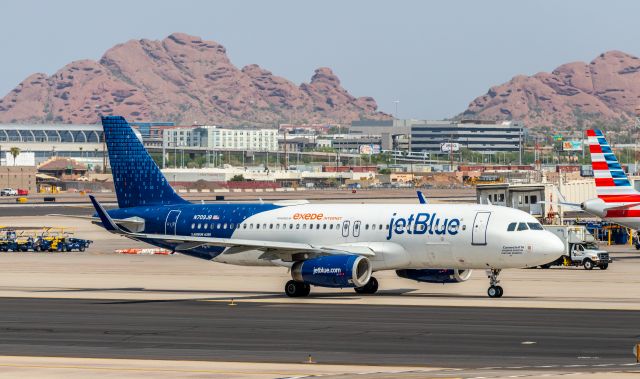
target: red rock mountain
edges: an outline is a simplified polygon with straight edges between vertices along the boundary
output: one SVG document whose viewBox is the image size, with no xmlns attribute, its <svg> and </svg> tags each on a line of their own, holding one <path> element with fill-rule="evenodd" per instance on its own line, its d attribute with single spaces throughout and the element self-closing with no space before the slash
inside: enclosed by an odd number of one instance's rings
<svg viewBox="0 0 640 379">
<path fill-rule="evenodd" d="M 230 61 L 223 46 L 215 42 L 176 32 L 161 41 L 132 40 L 109 49 L 99 61 L 83 60 L 70 63 L 51 76 L 39 72 L 28 77 L 0 101 L 0 122 L 69 123 L 96 123 L 99 115 L 119 114 L 135 121 L 172 121 L 189 124 L 194 122 L 233 125 L 255 123 L 272 124 L 280 122 L 320 122 L 347 123 L 354 119 L 365 118 L 382 119 L 390 116 L 377 111 L 377 104 L 372 97 L 355 98 L 342 87 L 338 78 L 329 68 L 318 68 L 309 82 L 299 86 L 256 65 L 250 65 L 238 70 Z"/>
<path fill-rule="evenodd" d="M 600 55 L 590 63 L 575 62 L 562 65 L 549 74 L 544 72 L 529 76 L 516 76 L 508 82 L 491 88 L 486 94 L 473 100 L 461 117 L 497 120 L 511 119 L 523 120 L 528 127 L 544 126 L 582 129 L 587 126 L 600 124 L 630 127 L 633 119 L 640 108 L 640 59 L 619 51 L 610 51 Z"/>
</svg>

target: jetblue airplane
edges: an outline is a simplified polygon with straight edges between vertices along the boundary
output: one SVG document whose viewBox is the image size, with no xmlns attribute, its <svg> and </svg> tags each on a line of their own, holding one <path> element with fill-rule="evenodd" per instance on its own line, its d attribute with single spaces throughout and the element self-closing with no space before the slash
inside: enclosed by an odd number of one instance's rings
<svg viewBox="0 0 640 379">
<path fill-rule="evenodd" d="M 501 297 L 504 291 L 499 285 L 498 275 L 502 269 L 538 266 L 554 260 L 562 254 L 564 247 L 558 237 L 544 230 L 537 220 L 525 212 L 500 206 L 469 204 L 450 205 L 425 203 L 412 205 L 386 204 L 314 204 L 292 201 L 249 204 L 193 204 L 183 199 L 175 192 L 123 117 L 109 115 L 102 120 L 119 208 L 107 211 L 90 195 L 97 214 L 92 220 L 112 233 L 209 261 L 248 266 L 279 266 L 289 268 L 292 279 L 285 284 L 285 294 L 292 297 L 308 296 L 311 286 L 342 288 L 353 288 L 359 294 L 374 294 L 378 288 L 378 282 L 372 273 L 384 270 L 396 270 L 397 276 L 424 282 L 457 282 L 469 279 L 470 269 L 486 269 L 490 282 L 489 297 Z"/>
<path fill-rule="evenodd" d="M 595 182 L 597 198 L 589 199 L 582 203 L 576 203 L 560 202 L 560 205 L 564 205 L 577 210 L 581 210 L 606 220 L 635 230 L 640 229 L 640 192 L 634 189 L 601 130 L 587 130 L 587 136 Z"/>
</svg>

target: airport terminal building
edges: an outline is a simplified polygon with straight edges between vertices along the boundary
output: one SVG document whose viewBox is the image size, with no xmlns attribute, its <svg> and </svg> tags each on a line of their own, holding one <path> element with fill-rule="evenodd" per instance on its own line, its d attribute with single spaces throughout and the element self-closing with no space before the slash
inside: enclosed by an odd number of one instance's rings
<svg viewBox="0 0 640 379">
<path fill-rule="evenodd" d="M 25 152 L 34 152 L 36 163 L 40 163 L 53 156 L 60 156 L 78 158 L 102 157 L 104 148 L 103 143 L 102 126 L 98 124 L 92 125 L 50 124 L 0 124 L 0 156 L 4 156 L 4 152 L 16 147 Z"/>
<path fill-rule="evenodd" d="M 461 148 L 467 148 L 473 151 L 486 153 L 505 152 L 516 152 L 520 150 L 524 140 L 525 129 L 523 122 L 511 121 L 502 122 L 467 120 L 456 121 L 440 120 L 436 121 L 430 120 L 396 119 L 394 120 L 361 120 L 352 122 L 350 132 L 354 134 L 375 134 L 381 136 L 382 148 L 390 150 L 409 150 L 413 152 L 425 152 L 436 153 L 441 151 L 441 143 L 458 143 Z M 406 148 L 402 141 L 408 141 Z"/>
<path fill-rule="evenodd" d="M 441 143 L 458 143 L 461 148 L 466 148 L 473 151 L 486 153 L 505 152 L 519 152 L 524 140 L 524 126 L 522 122 L 506 121 L 502 122 L 484 121 L 428 121 L 411 125 L 411 152 L 441 152 Z"/>
</svg>

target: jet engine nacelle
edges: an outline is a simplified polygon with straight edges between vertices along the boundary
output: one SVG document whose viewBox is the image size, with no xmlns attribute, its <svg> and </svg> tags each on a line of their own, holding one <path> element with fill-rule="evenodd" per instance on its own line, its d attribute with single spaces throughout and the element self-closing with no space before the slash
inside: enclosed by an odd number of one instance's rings
<svg viewBox="0 0 640 379">
<path fill-rule="evenodd" d="M 597 198 L 587 200 L 581 204 L 581 209 L 586 212 L 595 215 L 599 217 L 604 217 L 606 213 L 607 204 L 603 200 L 598 198 Z"/>
<path fill-rule="evenodd" d="M 354 255 L 334 255 L 330 256 L 325 256 L 294 263 L 291 269 L 292 278 L 297 281 L 323 287 L 334 287 L 338 288 L 351 287 L 362 287 L 368 282 L 371 277 L 372 271 L 372 266 L 370 261 L 366 257 Z"/>
<path fill-rule="evenodd" d="M 418 281 L 420 282 L 437 283 L 451 283 L 464 282 L 470 278 L 472 270 L 448 269 L 404 269 L 400 270 L 396 270 L 396 274 L 400 277 Z"/>
</svg>

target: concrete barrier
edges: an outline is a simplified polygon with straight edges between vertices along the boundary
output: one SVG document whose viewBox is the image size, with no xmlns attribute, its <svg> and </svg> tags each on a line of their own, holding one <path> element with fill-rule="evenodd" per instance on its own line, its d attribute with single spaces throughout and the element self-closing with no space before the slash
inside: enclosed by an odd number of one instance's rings
<svg viewBox="0 0 640 379">
<path fill-rule="evenodd" d="M 274 192 L 274 189 L 272 188 L 267 188 L 266 187 L 265 192 Z"/>
<path fill-rule="evenodd" d="M 191 193 L 196 193 L 199 191 L 196 189 L 189 189 L 188 192 Z"/>
<path fill-rule="evenodd" d="M 189 192 L 185 189 L 179 189 L 178 192 L 181 193 L 186 193 Z"/>
<path fill-rule="evenodd" d="M 263 189 L 255 189 L 255 192 L 263 192 Z"/>
<path fill-rule="evenodd" d="M 254 192 L 254 190 L 249 188 L 243 190 L 246 192 Z"/>
<path fill-rule="evenodd" d="M 227 189 L 214 189 L 214 193 L 227 193 L 230 191 Z"/>
<path fill-rule="evenodd" d="M 276 188 L 275 191 L 278 192 L 283 192 L 286 190 L 283 188 Z"/>
<path fill-rule="evenodd" d="M 232 192 L 238 193 L 243 191 L 240 189 L 232 189 Z"/>
<path fill-rule="evenodd" d="M 210 189 L 202 189 L 201 192 L 204 193 L 210 193 Z"/>
</svg>

